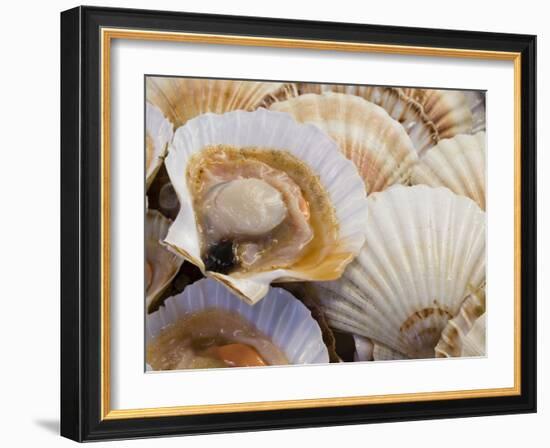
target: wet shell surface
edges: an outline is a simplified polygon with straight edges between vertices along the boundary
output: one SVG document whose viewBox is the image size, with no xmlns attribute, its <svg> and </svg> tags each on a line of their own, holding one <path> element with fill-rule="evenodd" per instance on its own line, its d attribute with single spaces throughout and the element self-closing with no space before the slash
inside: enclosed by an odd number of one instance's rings
<svg viewBox="0 0 550 448">
<path fill-rule="evenodd" d="M 289 100 L 275 103 L 271 106 L 271 110 L 289 113 L 298 121 L 304 123 L 313 123 L 333 138 L 338 144 L 343 154 L 355 164 L 364 181 L 368 192 L 380 191 L 404 179 L 418 158 L 412 142 L 402 126 L 388 115 L 384 109 L 358 96 L 330 92 L 322 94 L 305 94 Z"/>
<path fill-rule="evenodd" d="M 435 146 L 426 152 L 417 165 L 412 169 L 411 184 L 424 184 L 432 186 L 445 186 L 457 194 L 466 196 L 477 202 L 480 207 L 485 210 L 486 203 L 485 162 L 486 158 L 485 143 L 486 137 L 484 132 L 480 132 L 474 135 L 458 135 L 452 138 L 442 140 Z"/>
<path fill-rule="evenodd" d="M 479 289 L 485 278 L 485 213 L 471 199 L 456 195 L 447 189 L 422 186 L 407 187 L 396 185 L 384 191 L 369 196 L 369 220 L 364 224 L 367 230 L 365 244 L 355 261 L 350 264 L 339 281 L 315 283 L 327 319 L 333 328 L 369 338 L 410 358 L 435 357 L 434 349 L 448 321 L 457 314 L 463 301 L 468 294 Z"/>
<path fill-rule="evenodd" d="M 176 128 L 184 124 L 189 120 L 204 113 L 210 112 L 219 114 L 235 110 L 243 110 L 252 111 L 261 106 L 265 106 L 278 99 L 285 99 L 296 94 L 294 84 L 244 81 L 161 77 L 147 77 L 146 84 L 146 97 L 149 102 L 157 106 L 174 124 Z"/>
<path fill-rule="evenodd" d="M 298 84 L 298 89 L 300 93 L 312 93 L 333 92 L 353 95 L 361 97 L 381 107 L 395 120 L 401 124 L 409 136 L 417 152 L 421 154 L 427 149 L 435 144 L 439 139 L 438 133 L 435 125 L 424 112 L 421 106 L 415 101 L 403 93 L 401 89 L 388 87 L 374 86 L 328 84 Z"/>
<path fill-rule="evenodd" d="M 463 354 L 465 348 L 464 343 L 467 337 L 475 323 L 485 312 L 485 289 L 483 288 L 471 294 L 465 299 L 458 314 L 452 319 L 448 323 L 441 335 L 441 338 L 435 349 L 436 357 L 449 357 L 472 356 Z"/>
<path fill-rule="evenodd" d="M 146 305 L 147 309 L 152 308 L 159 297 L 175 276 L 179 270 L 183 261 L 182 257 L 170 251 L 161 243 L 167 233 L 171 222 L 160 213 L 154 210 L 149 210 L 146 212 L 145 231 L 145 271 Z"/>
<path fill-rule="evenodd" d="M 166 300 L 159 310 L 147 316 L 146 323 L 146 337 L 148 346 L 165 329 L 176 323 L 180 319 L 205 311 L 218 310 L 237 315 L 268 338 L 278 348 L 283 352 L 289 364 L 302 364 L 329 363 L 329 358 L 327 349 L 323 342 L 321 331 L 317 322 L 313 319 L 309 310 L 298 300 L 285 290 L 280 288 L 270 288 L 268 293 L 262 302 L 252 306 L 245 303 L 217 281 L 210 279 L 202 279 L 189 286 L 181 293 Z M 230 339 L 237 335 L 225 335 Z"/>
<path fill-rule="evenodd" d="M 176 131 L 165 165 L 181 206 L 178 215 L 165 240 L 172 248 L 201 269 L 205 275 L 215 277 L 249 303 L 255 303 L 267 294 L 270 282 L 300 280 L 333 280 L 339 277 L 346 266 L 359 251 L 364 241 L 367 204 L 364 184 L 354 165 L 341 154 L 337 144 L 313 124 L 299 124 L 288 114 L 260 109 L 254 112 L 236 111 L 221 115 L 205 114 L 192 120 Z M 277 239 L 272 252 L 279 256 L 278 247 L 285 253 L 284 264 L 278 262 L 283 258 L 268 259 L 266 254 L 255 249 L 263 244 L 266 235 L 275 232 L 295 217 L 300 221 L 299 225 L 292 221 L 291 230 Z M 200 204 L 192 191 L 198 191 L 194 183 L 189 183 L 186 174 L 192 169 L 199 174 L 210 171 L 213 182 L 203 189 Z M 244 266 L 261 266 L 253 269 L 236 269 L 231 264 L 236 258 Z M 318 188 L 316 196 L 304 197 L 305 188 Z M 219 267 L 228 255 L 230 259 L 229 269 L 224 271 Z M 285 168 L 288 160 L 298 164 L 295 172 Z M 211 246 L 205 246 L 204 239 L 216 237 L 218 242 Z M 275 161 L 284 163 L 276 169 L 268 164 Z M 197 160 L 206 160 L 213 166 L 197 164 Z M 271 264 L 261 263 L 267 259 Z"/>
<path fill-rule="evenodd" d="M 169 143 L 173 135 L 173 129 L 172 125 L 164 116 L 160 109 L 147 102 L 146 105 L 146 140 L 145 144 L 146 164 L 146 186 L 149 187 L 162 164 Z"/>
<path fill-rule="evenodd" d="M 430 120 L 435 126 L 437 130 L 439 139 L 450 138 L 458 134 L 467 134 L 472 132 L 473 126 L 473 116 L 466 97 L 462 91 L 452 90 L 424 89 L 416 88 L 402 88 L 404 94 L 422 106 L 423 110 Z"/>
</svg>

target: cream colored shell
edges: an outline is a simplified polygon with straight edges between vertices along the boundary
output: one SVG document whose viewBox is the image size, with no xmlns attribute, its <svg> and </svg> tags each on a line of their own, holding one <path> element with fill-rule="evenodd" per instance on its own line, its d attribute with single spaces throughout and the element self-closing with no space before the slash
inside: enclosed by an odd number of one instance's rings
<svg viewBox="0 0 550 448">
<path fill-rule="evenodd" d="M 146 271 L 150 268 L 151 277 L 151 281 L 149 285 L 146 284 L 146 307 L 148 311 L 155 306 L 156 301 L 173 279 L 179 270 L 183 262 L 183 258 L 169 251 L 161 242 L 165 237 L 168 231 L 171 221 L 155 210 L 147 210 L 146 214 L 145 229 L 145 260 L 149 267 L 146 266 Z"/>
<path fill-rule="evenodd" d="M 463 346 L 462 351 L 462 356 L 466 357 L 485 356 L 486 354 L 486 314 L 484 313 L 474 324 L 471 329 L 462 341 Z"/>
<path fill-rule="evenodd" d="M 323 130 L 337 142 L 343 154 L 354 163 L 364 181 L 368 192 L 380 191 L 404 179 L 418 158 L 412 142 L 402 126 L 390 117 L 384 109 L 358 96 L 328 92 L 323 94 L 306 94 L 281 102 L 277 102 L 270 106 L 272 110 L 289 113 L 299 122 L 314 124 Z"/>
<path fill-rule="evenodd" d="M 442 140 L 435 146 L 426 152 L 417 165 L 412 169 L 411 184 L 424 184 L 432 186 L 445 186 L 457 194 L 469 197 L 478 203 L 481 208 L 485 210 L 486 202 L 485 173 L 486 169 L 485 132 L 480 132 L 474 135 L 458 135 L 452 138 Z"/>
<path fill-rule="evenodd" d="M 433 357 L 435 347 L 449 319 L 456 315 L 465 297 L 473 290 L 478 289 L 485 279 L 485 213 L 470 199 L 456 195 L 447 189 L 422 186 L 407 187 L 396 185 L 382 192 L 369 196 L 369 218 L 365 225 L 367 230 L 365 244 L 355 261 L 349 265 L 339 281 L 316 283 L 320 301 L 330 325 L 336 329 L 370 338 L 410 358 Z"/>
<path fill-rule="evenodd" d="M 479 91 L 464 91 L 465 98 L 468 105 L 472 114 L 472 133 L 475 133 L 486 130 L 486 107 L 485 92 Z"/>
<path fill-rule="evenodd" d="M 423 110 L 430 120 L 435 126 L 437 130 L 439 139 L 450 138 L 458 134 L 471 133 L 473 125 L 473 116 L 468 103 L 466 97 L 462 91 L 454 90 L 426 89 L 414 88 L 402 88 L 404 94 L 422 106 Z"/>
<path fill-rule="evenodd" d="M 225 80 L 167 77 L 146 77 L 146 99 L 159 108 L 174 124 L 176 128 L 184 124 L 190 119 L 207 112 L 222 114 L 222 113 L 235 110 L 254 110 L 261 106 L 265 106 L 278 99 L 285 99 L 296 94 L 295 88 L 293 84 L 233 80 Z"/>
<path fill-rule="evenodd" d="M 476 321 L 485 313 L 485 288 L 481 289 L 469 295 L 463 303 L 458 314 L 452 319 L 448 323 L 441 335 L 441 338 L 435 349 L 436 357 L 449 357 L 470 356 L 463 354 L 465 347 L 464 343 L 468 334 L 469 334 Z"/>
<path fill-rule="evenodd" d="M 435 125 L 424 112 L 421 106 L 416 102 L 403 93 L 401 89 L 388 87 L 353 85 L 329 84 L 310 84 L 302 83 L 297 85 L 300 93 L 312 93 L 333 92 L 342 93 L 359 96 L 383 108 L 390 116 L 401 124 L 411 139 L 415 148 L 420 155 L 428 148 L 434 145 L 439 139 L 438 133 Z"/>
</svg>

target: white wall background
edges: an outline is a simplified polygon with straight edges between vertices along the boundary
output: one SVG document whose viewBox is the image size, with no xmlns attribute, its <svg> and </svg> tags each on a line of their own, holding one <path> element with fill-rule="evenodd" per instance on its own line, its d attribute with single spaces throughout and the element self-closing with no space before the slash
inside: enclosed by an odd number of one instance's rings
<svg viewBox="0 0 550 448">
<path fill-rule="evenodd" d="M 2 317 L 0 321 L 2 368 L 0 375 L 0 438 L 3 446 L 68 446 L 70 442 L 58 437 L 59 391 L 59 54 L 59 12 L 79 4 L 71 1 L 33 2 L 12 0 L 3 4 L 0 22 L 1 43 L 0 150 L 2 212 L 0 239 Z M 548 89 L 545 83 L 550 56 L 545 37 L 550 36 L 549 11 L 544 11 L 544 2 L 525 0 L 518 2 L 484 2 L 468 0 L 457 2 L 395 0 L 391 2 L 362 2 L 355 0 L 341 0 L 329 3 L 280 0 L 268 3 L 256 0 L 114 1 L 86 2 L 97 5 L 321 20 L 538 34 L 538 72 L 539 272 L 539 414 L 532 415 L 399 423 L 235 434 L 120 442 L 109 446 L 167 446 L 205 447 L 221 445 L 228 447 L 279 446 L 359 444 L 367 446 L 397 446 L 401 445 L 433 447 L 496 446 L 501 447 L 516 446 L 528 443 L 532 446 L 547 446 L 550 436 L 550 395 L 544 378 L 548 371 L 550 332 L 541 324 L 550 320 L 550 314 L 542 299 L 548 294 L 550 271 L 544 263 L 544 255 L 550 251 L 550 237 L 541 230 L 550 222 L 550 207 L 543 208 L 544 193 L 550 188 L 549 157 L 544 154 L 543 141 L 550 118 Z"/>
</svg>

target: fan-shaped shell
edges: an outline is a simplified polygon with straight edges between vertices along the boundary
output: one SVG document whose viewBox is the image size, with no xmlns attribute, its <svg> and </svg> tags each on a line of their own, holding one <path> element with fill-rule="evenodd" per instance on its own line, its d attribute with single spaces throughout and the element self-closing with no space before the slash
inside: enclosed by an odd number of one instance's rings
<svg viewBox="0 0 550 448">
<path fill-rule="evenodd" d="M 298 300 L 283 288 L 270 288 L 264 300 L 253 306 L 246 304 L 219 283 L 211 279 L 202 279 L 189 286 L 181 293 L 166 300 L 159 310 L 147 316 L 146 323 L 147 345 L 165 328 L 184 316 L 206 310 L 217 309 L 231 312 L 239 315 L 269 338 L 277 347 L 283 351 L 290 364 L 329 363 L 328 350 L 323 342 L 321 330 L 308 309 Z"/>
<path fill-rule="evenodd" d="M 171 123 L 165 118 L 160 109 L 147 102 L 146 105 L 146 141 L 145 145 L 146 163 L 146 186 L 149 187 L 162 164 L 169 143 L 173 135 L 173 128 Z"/>
<path fill-rule="evenodd" d="M 146 267 L 146 306 L 148 310 L 155 306 L 155 302 L 170 283 L 179 270 L 183 261 L 182 257 L 169 251 L 161 242 L 165 237 L 171 222 L 161 214 L 154 210 L 148 210 L 146 214 L 145 229 L 145 239 L 146 245 L 145 249 Z"/>
<path fill-rule="evenodd" d="M 364 224 L 367 230 L 365 244 L 355 261 L 349 265 L 339 281 L 316 283 L 323 308 L 330 325 L 337 329 L 370 338 L 410 358 L 433 357 L 435 347 L 446 324 L 458 311 L 464 299 L 471 291 L 479 288 L 485 277 L 485 213 L 470 199 L 456 195 L 446 188 L 432 188 L 424 186 L 407 187 L 396 185 L 384 191 L 369 196 L 369 220 Z"/>
<path fill-rule="evenodd" d="M 265 106 L 278 99 L 285 99 L 296 94 L 294 84 L 229 80 L 224 80 L 168 77 L 146 77 L 146 96 L 147 100 L 158 107 L 174 124 L 176 128 L 184 124 L 189 120 L 204 113 L 210 112 L 219 114 L 235 110 L 254 110 L 260 106 Z"/>
<path fill-rule="evenodd" d="M 486 204 L 485 177 L 485 133 L 481 132 L 474 135 L 458 135 L 452 138 L 442 140 L 435 146 L 426 152 L 417 165 L 412 169 L 411 178 L 411 184 L 424 184 L 432 186 L 445 186 L 457 194 L 466 196 L 477 202 L 483 210 Z"/>
<path fill-rule="evenodd" d="M 333 138 L 338 144 L 343 154 L 355 164 L 365 182 L 368 192 L 380 191 L 404 178 L 417 160 L 417 155 L 412 142 L 402 126 L 390 117 L 384 109 L 358 96 L 328 92 L 324 94 L 304 94 L 286 101 L 277 102 L 270 106 L 272 110 L 289 113 L 298 121 L 304 123 L 313 123 Z"/>
<path fill-rule="evenodd" d="M 400 89 L 387 87 L 372 86 L 329 84 L 310 84 L 303 83 L 298 85 L 298 89 L 300 93 L 312 93 L 333 92 L 342 93 L 359 96 L 383 108 L 390 116 L 401 124 L 411 139 L 415 148 L 420 155 L 428 148 L 434 145 L 439 139 L 438 133 L 435 125 L 424 112 L 421 106 L 416 102 L 403 93 Z"/>
<path fill-rule="evenodd" d="M 436 128 L 438 132 L 439 139 L 450 138 L 458 134 L 467 134 L 472 132 L 473 121 L 473 117 L 465 95 L 462 91 L 452 90 L 426 89 L 416 88 L 402 88 L 404 94 L 421 105 L 424 111 Z"/>
<path fill-rule="evenodd" d="M 465 299 L 458 314 L 448 322 L 435 349 L 436 357 L 454 357 L 463 356 L 464 346 L 464 341 L 474 324 L 485 311 L 485 290 L 483 288 L 478 291 L 472 293 Z"/>
<path fill-rule="evenodd" d="M 255 303 L 267 294 L 269 285 L 273 281 L 337 279 L 359 251 L 364 241 L 364 223 L 368 214 L 364 184 L 354 165 L 341 154 L 335 142 L 314 125 L 297 123 L 288 114 L 260 109 L 253 112 L 235 111 L 221 115 L 205 114 L 190 121 L 176 131 L 169 154 L 165 162 L 167 170 L 181 205 L 178 215 L 164 241 L 207 274 L 218 279 L 249 303 Z M 330 199 L 338 224 L 337 240 L 333 246 L 327 249 L 320 262 L 310 263 L 307 259 L 295 266 L 258 272 L 240 273 L 236 275 L 207 271 L 201 258 L 200 237 L 190 192 L 185 179 L 186 167 L 191 157 L 205 148 L 221 144 L 241 148 L 250 147 L 286 151 L 303 162 L 315 173 Z"/>
</svg>

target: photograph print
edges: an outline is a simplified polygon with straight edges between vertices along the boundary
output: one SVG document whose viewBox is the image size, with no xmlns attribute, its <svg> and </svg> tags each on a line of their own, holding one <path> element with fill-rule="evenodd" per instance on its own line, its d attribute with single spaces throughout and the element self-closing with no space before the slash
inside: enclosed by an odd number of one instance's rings
<svg viewBox="0 0 550 448">
<path fill-rule="evenodd" d="M 145 370 L 150 371 L 259 367 L 298 364 L 393 361 L 439 358 L 485 356 L 486 314 L 485 284 L 486 272 L 486 131 L 485 92 L 397 86 L 355 85 L 213 79 L 149 75 L 145 77 L 144 183 L 145 187 Z"/>
</svg>

